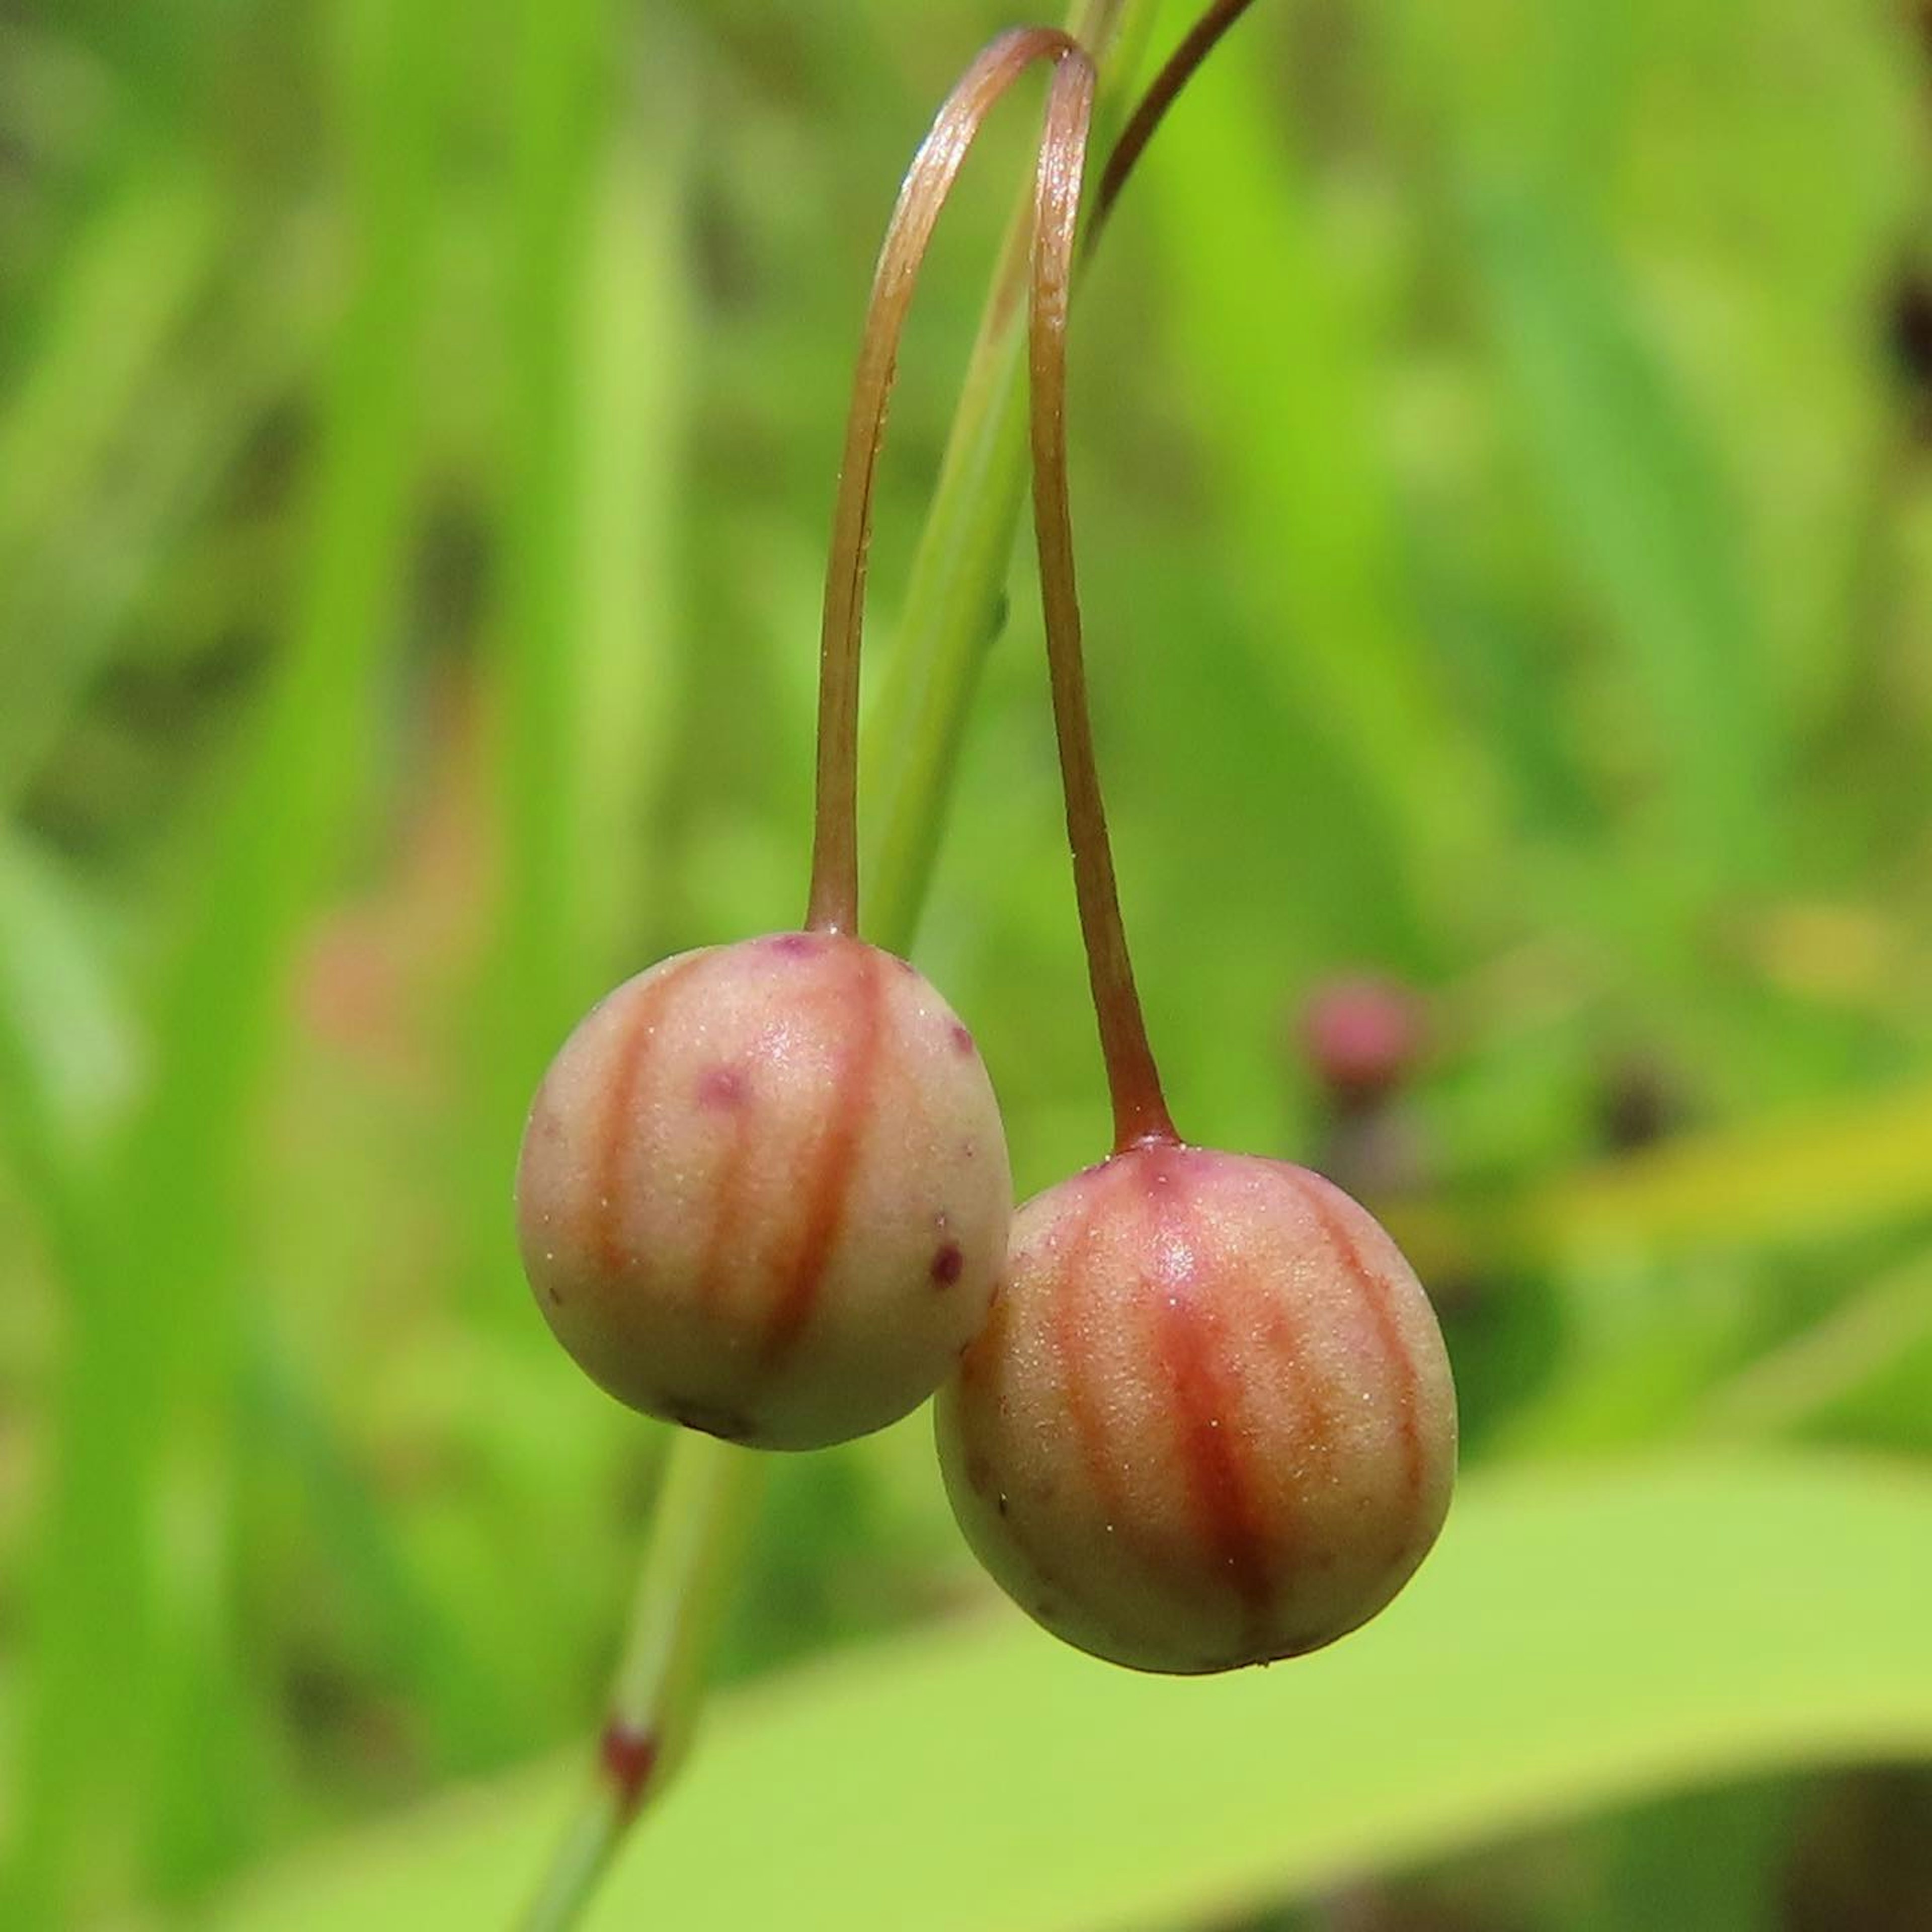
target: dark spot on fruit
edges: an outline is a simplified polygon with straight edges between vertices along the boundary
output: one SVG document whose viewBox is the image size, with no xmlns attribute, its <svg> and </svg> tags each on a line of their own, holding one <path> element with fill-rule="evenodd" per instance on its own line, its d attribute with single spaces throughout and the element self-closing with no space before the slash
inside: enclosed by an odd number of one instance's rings
<svg viewBox="0 0 1932 1932">
<path fill-rule="evenodd" d="M 561 1306 L 562 1298 L 560 1289 L 553 1283 L 548 1286 L 547 1292 L 549 1300 L 553 1306 Z"/>
<path fill-rule="evenodd" d="M 963 1251 L 957 1242 L 950 1240 L 943 1244 L 935 1252 L 930 1268 L 931 1278 L 936 1286 L 942 1287 L 950 1286 L 957 1282 L 963 1272 L 964 1262 Z"/>
<path fill-rule="evenodd" d="M 954 1022 L 952 1029 L 951 1037 L 955 1052 L 962 1057 L 970 1056 L 976 1050 L 974 1038 L 969 1029 L 963 1023 Z"/>
<path fill-rule="evenodd" d="M 1010 1514 L 1010 1505 L 1008 1496 L 1004 1490 L 998 1494 L 996 1507 L 999 1516 L 1004 1519 Z"/>
<path fill-rule="evenodd" d="M 698 1085 L 698 1097 L 701 1105 L 710 1108 L 730 1109 L 741 1106 L 749 1096 L 749 1081 L 743 1070 L 736 1066 L 722 1064 L 707 1068 L 700 1076 Z"/>
<path fill-rule="evenodd" d="M 790 957 L 807 957 L 819 950 L 820 941 L 814 935 L 799 932 L 778 935 L 770 941 L 772 950 Z"/>
<path fill-rule="evenodd" d="M 615 1790 L 620 1810 L 627 1815 L 638 1809 L 658 1757 L 658 1744 L 656 1737 L 614 1719 L 605 1727 L 600 1738 L 599 1757 L 602 1771 Z"/>
<path fill-rule="evenodd" d="M 902 972 L 909 975 L 916 975 L 917 970 L 909 960 L 897 956 L 893 956 L 894 962 Z"/>
</svg>

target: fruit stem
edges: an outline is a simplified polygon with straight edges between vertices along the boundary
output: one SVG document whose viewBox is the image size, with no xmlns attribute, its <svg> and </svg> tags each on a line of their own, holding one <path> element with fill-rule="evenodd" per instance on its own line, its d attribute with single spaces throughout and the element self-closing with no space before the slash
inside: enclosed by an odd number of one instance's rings
<svg viewBox="0 0 1932 1932">
<path fill-rule="evenodd" d="M 1037 172 L 1028 343 L 1034 517 L 1052 700 L 1078 912 L 1114 1118 L 1115 1149 L 1178 1141 L 1144 1026 L 1124 932 L 1091 733 L 1072 544 L 1066 436 L 1066 332 L 1095 76 L 1084 56 L 1062 62 L 1051 90 Z"/>
<path fill-rule="evenodd" d="M 1094 195 L 1084 247 L 1090 251 L 1111 214 L 1130 176 L 1176 98 L 1227 32 L 1253 4 L 1253 0 L 1214 0 L 1184 38 L 1141 98 L 1108 156 Z"/>
<path fill-rule="evenodd" d="M 814 831 L 806 926 L 814 930 L 850 932 L 856 931 L 858 889 L 856 776 L 861 638 L 871 532 L 873 484 L 906 316 L 938 218 L 969 149 L 992 109 L 1036 58 L 1061 60 L 1076 47 L 1066 34 L 1053 28 L 1014 28 L 996 38 L 977 56 L 939 111 L 904 179 L 876 266 L 852 392 L 828 560 L 822 620 Z"/>
<path fill-rule="evenodd" d="M 916 907 L 934 865 L 946 826 L 968 714 L 984 663 L 1004 629 L 1011 557 L 1025 499 L 1028 470 L 1022 363 L 1034 196 L 1030 172 L 988 291 L 921 531 L 908 569 L 894 646 L 867 718 L 861 756 L 877 805 L 863 860 L 870 891 L 890 903 Z M 1063 23 L 1102 74 L 1096 128 L 1122 125 L 1132 104 L 1130 90 L 1160 9 L 1149 0 L 1072 0 Z"/>
</svg>

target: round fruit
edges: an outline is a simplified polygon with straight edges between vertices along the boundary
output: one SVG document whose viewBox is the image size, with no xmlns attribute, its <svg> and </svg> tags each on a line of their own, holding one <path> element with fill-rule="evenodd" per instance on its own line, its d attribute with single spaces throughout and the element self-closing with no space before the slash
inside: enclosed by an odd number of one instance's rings
<svg viewBox="0 0 1932 1932">
<path fill-rule="evenodd" d="M 565 1346 L 596 1382 L 632 1407 L 734 1440 L 772 1448 L 819 1447 L 874 1430 L 907 1414 L 932 1392 L 985 1321 L 1012 1214 L 1009 1165 L 998 1104 L 970 1034 L 928 982 L 904 961 L 842 934 L 778 934 L 669 958 L 618 987 L 572 1033 L 539 1087 L 524 1137 L 517 1182 L 520 1250 L 538 1305 Z"/>
<path fill-rule="evenodd" d="M 1141 1670 L 1197 1674 L 1295 1655 L 1324 1646 L 1370 1618 L 1396 1594 L 1434 1541 L 1448 1510 L 1456 1454 L 1454 1397 L 1448 1362 L 1429 1301 L 1397 1249 L 1366 1210 L 1313 1172 L 1282 1162 L 1164 1143 L 1138 1145 L 1053 1188 L 1020 1210 L 992 1319 L 940 1394 L 935 1424 L 947 1492 L 968 1541 L 998 1582 L 1048 1630 L 1094 1654 Z"/>
</svg>

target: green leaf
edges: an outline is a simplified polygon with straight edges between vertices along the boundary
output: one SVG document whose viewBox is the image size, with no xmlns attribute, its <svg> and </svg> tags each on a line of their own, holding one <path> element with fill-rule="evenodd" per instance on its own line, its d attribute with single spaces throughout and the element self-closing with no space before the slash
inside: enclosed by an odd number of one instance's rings
<svg viewBox="0 0 1932 1932">
<path fill-rule="evenodd" d="M 256 1150 L 255 1102 L 282 1031 L 281 990 L 302 922 L 338 860 L 365 765 L 368 721 L 406 527 L 403 508 L 416 458 L 411 401 L 443 51 L 442 10 L 431 6 L 394 16 L 373 4 L 354 9 L 340 104 L 361 244 L 319 437 L 309 553 L 290 637 L 226 808 L 208 826 L 194 914 L 155 1002 L 153 1078 L 110 1155 L 87 1249 L 70 1271 L 68 1330 L 50 1430 L 55 1446 L 32 1590 L 38 1645 L 24 1714 L 18 1922 L 54 1923 L 112 1862 L 100 1847 L 128 1842 L 159 1886 L 190 1888 L 247 1836 L 260 1794 L 244 1672 L 235 1638 L 229 1526 L 248 1280 L 244 1235 L 233 1207 Z M 163 1526 L 187 1519 L 209 1526 L 191 1550 Z"/>
<path fill-rule="evenodd" d="M 138 158 L 111 201 L 73 244 L 38 352 L 17 377 L 0 413 L 0 630 L 36 645 L 0 652 L 0 798 L 14 802 L 94 665 L 99 636 L 47 647 L 44 602 L 74 596 L 70 579 L 101 576 L 103 479 L 126 468 L 128 422 L 143 404 L 150 426 L 157 416 L 163 352 L 204 288 L 217 226 L 209 186 L 191 167 Z"/>
<path fill-rule="evenodd" d="M 1707 1249 L 1730 1251 L 1815 1240 L 1900 1222 L 1932 1204 L 1932 1087 L 1922 1081 L 1781 1118 L 1677 1137 L 1629 1155 L 1597 1162 L 1479 1204 L 1419 1203 L 1390 1211 L 1390 1224 L 1426 1279 L 1499 1262 L 1531 1265 L 1604 1252 L 1662 1256 Z"/>
<path fill-rule="evenodd" d="M 28 838 L 0 824 L 0 1142 L 40 1192 L 49 1184 L 46 1166 L 63 1167 L 112 1120 L 135 1078 L 138 1055 L 134 1026 L 103 952 L 89 908 L 71 880 Z"/>
<path fill-rule="evenodd" d="M 617 1868 L 591 1924 L 894 1932 L 1103 1932 L 1235 1910 L 1359 1872 L 1450 1851 L 1639 1795 L 1796 1764 L 1932 1754 L 1932 1480 L 1891 1465 L 1790 1460 L 1517 1473 L 1468 1483 L 1438 1552 L 1400 1602 L 1368 1630 L 1309 1660 L 1212 1680 L 1165 1680 L 1116 1672 L 1064 1650 L 1007 1612 L 843 1658 L 728 1700 L 692 1769 Z M 571 1772 L 554 1768 L 474 1791 L 282 1868 L 234 1895 L 212 1922 L 252 1932 L 502 1923 L 529 1884 Z"/>
</svg>

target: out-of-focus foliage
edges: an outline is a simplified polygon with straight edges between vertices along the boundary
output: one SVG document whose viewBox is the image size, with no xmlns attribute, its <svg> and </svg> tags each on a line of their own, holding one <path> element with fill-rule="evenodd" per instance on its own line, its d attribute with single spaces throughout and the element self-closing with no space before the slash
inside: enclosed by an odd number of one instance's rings
<svg viewBox="0 0 1932 1932">
<path fill-rule="evenodd" d="M 1760 1471 L 1689 1462 L 1647 1472 L 1477 1478 L 1460 1507 L 1458 1538 L 1418 1584 L 1413 1607 L 1308 1666 L 1190 1684 L 1109 1672 L 1006 1622 L 881 1644 L 743 1697 L 713 1736 L 710 1773 L 674 1799 L 592 1922 L 614 1928 L 662 1915 L 733 1925 L 1042 1932 L 1078 1925 L 1174 1924 L 1347 1878 L 1366 1864 L 1464 1844 L 1657 1784 L 1814 1758 L 1932 1748 L 1932 1687 L 1924 1628 L 1932 1593 L 1932 1505 L 1921 1482 L 1768 1462 Z M 488 1923 L 534 1856 L 556 1796 L 528 1778 L 365 1837 L 354 1854 L 301 1861 L 236 1896 L 228 1924 L 266 1932 L 309 1932 L 354 1923 Z M 1788 1589 L 1746 1594 L 1738 1583 L 1796 1540 L 1808 1558 Z M 1562 1617 L 1547 1616 L 1545 1579 L 1556 1570 L 1577 1586 Z M 754 1818 L 764 1856 L 732 1856 Z M 1642 1672 L 1600 1664 L 1623 1649 L 1647 1660 Z"/>
<path fill-rule="evenodd" d="M 892 1924 L 890 1875 L 938 1871 L 952 1924 L 1547 1928 L 1914 1926 L 1932 1919 L 1925 1776 L 1814 1767 L 1932 1751 L 1932 32 L 1916 7 L 1763 0 L 1262 0 L 1161 134 L 1080 298 L 1072 436 L 1098 728 L 1144 992 L 1181 1125 L 1203 1139 L 1324 1160 L 1388 1211 L 1439 1293 L 1465 1402 L 1468 1510 L 1387 1623 L 1327 1658 L 1210 1686 L 1152 1686 L 1057 1657 L 989 1595 L 951 1530 L 921 1425 L 779 1468 L 725 1662 L 742 1679 L 838 1648 L 818 1673 L 734 1694 L 661 1822 L 626 1861 L 612 1912 L 736 1928 L 811 1888 L 812 1922 Z M 613 978 L 664 951 L 790 922 L 802 910 L 818 569 L 863 289 L 897 173 L 944 86 L 1008 11 L 975 4 L 390 0 L 55 0 L 0 13 L 0 1921 L 32 1927 L 226 1906 L 230 1923 L 475 1924 L 534 1858 L 557 1798 L 520 1766 L 590 1731 L 614 1648 L 662 1442 L 581 1382 L 528 1307 L 508 1240 L 506 1183 L 528 1090 L 562 1030 Z M 1106 1119 L 1064 852 L 1030 578 L 1023 566 L 979 691 L 920 958 L 974 1024 L 1001 1092 L 1023 1190 L 1095 1156 Z M 916 311 L 880 489 L 874 638 L 880 658 L 1018 169 L 1025 115 L 1011 112 L 968 174 Z M 1368 966 L 1418 989 L 1432 1048 L 1374 1131 L 1331 1117 L 1287 1022 L 1322 978 Z M 777 1814 L 796 1780 L 862 1796 L 866 1813 Z M 730 1883 L 747 1918 L 706 1916 L 706 1859 Z M 501 1794 L 454 1811 L 436 1793 L 500 1772 Z"/>
</svg>

